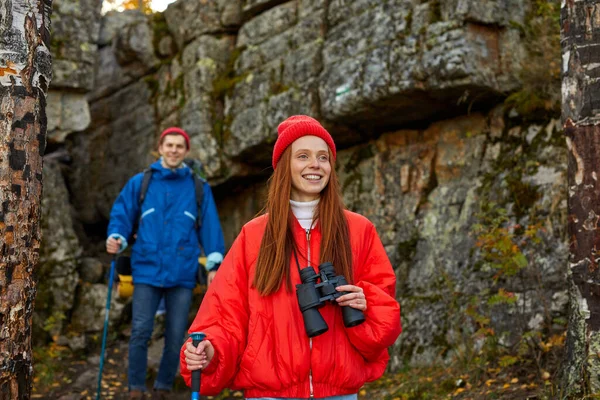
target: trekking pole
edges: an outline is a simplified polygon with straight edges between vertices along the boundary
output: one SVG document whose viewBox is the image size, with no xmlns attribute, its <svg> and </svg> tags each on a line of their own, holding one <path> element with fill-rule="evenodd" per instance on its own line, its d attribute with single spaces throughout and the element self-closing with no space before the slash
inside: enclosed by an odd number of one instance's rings
<svg viewBox="0 0 600 400">
<path fill-rule="evenodd" d="M 201 373 L 201 370 L 193 370 L 192 373 L 191 390 L 192 388 L 191 400 L 199 400 L 200 398 Z M 194 332 L 190 335 L 192 338 L 192 343 L 196 348 L 200 342 L 205 339 L 205 334 L 202 332 Z"/>
<path fill-rule="evenodd" d="M 116 259 L 116 255 L 113 255 L 110 268 L 107 299 L 105 309 L 105 316 L 103 333 L 102 344 L 100 359 L 99 372 L 98 376 L 97 387 L 96 400 L 100 399 L 101 384 L 103 368 L 104 364 L 105 351 L 107 335 L 109 318 L 109 313 L 111 301 L 111 295 L 114 277 Z"/>
</svg>

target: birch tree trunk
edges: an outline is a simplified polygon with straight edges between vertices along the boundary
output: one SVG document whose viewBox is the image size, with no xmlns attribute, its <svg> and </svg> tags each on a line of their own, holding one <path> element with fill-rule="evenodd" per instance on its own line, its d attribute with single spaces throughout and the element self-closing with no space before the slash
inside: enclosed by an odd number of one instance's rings
<svg viewBox="0 0 600 400">
<path fill-rule="evenodd" d="M 29 399 L 31 394 L 32 374 L 31 327 L 36 288 L 33 274 L 38 260 L 41 235 L 39 222 L 42 187 L 42 156 L 45 149 L 47 124 L 45 111 L 47 90 L 51 77 L 51 57 L 49 52 L 50 18 L 52 0 L 0 0 L 0 399 Z"/>
<path fill-rule="evenodd" d="M 600 124 L 600 0 L 562 0 L 561 11 L 562 85 L 562 116 L 569 154 L 568 167 L 568 195 L 570 251 L 569 266 L 569 283 L 570 303 L 566 358 L 561 381 L 563 397 L 579 398 L 600 393 L 600 276 L 598 262 L 600 258 L 600 231 L 598 227 L 600 214 Z"/>
</svg>

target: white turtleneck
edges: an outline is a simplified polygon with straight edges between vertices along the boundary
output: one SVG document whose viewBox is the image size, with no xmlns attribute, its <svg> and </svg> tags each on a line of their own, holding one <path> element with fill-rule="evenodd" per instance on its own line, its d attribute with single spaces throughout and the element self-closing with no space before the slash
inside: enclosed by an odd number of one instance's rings
<svg viewBox="0 0 600 400">
<path fill-rule="evenodd" d="M 307 230 L 312 228 L 311 223 L 312 225 L 315 209 L 318 204 L 320 199 L 317 199 L 312 201 L 306 202 L 302 202 L 291 200 L 290 201 L 291 208 L 293 213 L 299 222 L 303 229 Z"/>
</svg>

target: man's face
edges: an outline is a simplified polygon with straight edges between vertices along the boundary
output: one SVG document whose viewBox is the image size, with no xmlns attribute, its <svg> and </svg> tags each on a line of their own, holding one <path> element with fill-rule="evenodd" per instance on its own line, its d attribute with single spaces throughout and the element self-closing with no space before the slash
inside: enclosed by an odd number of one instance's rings
<svg viewBox="0 0 600 400">
<path fill-rule="evenodd" d="M 163 159 L 163 165 L 168 168 L 174 169 L 180 167 L 184 159 L 187 155 L 189 151 L 186 146 L 186 140 L 182 135 L 176 134 L 166 135 L 163 139 L 158 150 Z"/>
</svg>

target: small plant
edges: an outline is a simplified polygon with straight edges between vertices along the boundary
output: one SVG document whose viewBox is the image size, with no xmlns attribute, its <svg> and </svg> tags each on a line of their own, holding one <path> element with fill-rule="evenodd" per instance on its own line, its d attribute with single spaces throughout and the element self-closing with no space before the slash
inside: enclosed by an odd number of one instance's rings
<svg viewBox="0 0 600 400">
<path fill-rule="evenodd" d="M 71 353 L 68 347 L 58 345 L 52 342 L 46 346 L 33 348 L 34 372 L 33 385 L 37 392 L 46 392 L 49 388 L 54 386 L 58 381 L 57 377 L 63 373 L 63 366 L 61 362 L 63 358 L 68 357 Z"/>
<path fill-rule="evenodd" d="M 528 266 L 528 261 L 522 250 L 526 246 L 530 244 L 539 244 L 541 241 L 539 235 L 543 229 L 539 223 L 524 227 L 518 224 L 511 224 L 507 210 L 492 203 L 488 208 L 493 211 L 491 215 L 481 215 L 480 219 L 484 218 L 481 223 L 474 225 L 473 232 L 476 236 L 476 246 L 482 251 L 483 261 L 498 271 L 493 279 L 496 284 L 501 277 L 511 277 L 516 275 L 520 271 Z"/>
<path fill-rule="evenodd" d="M 552 321 L 546 309 L 545 319 L 541 329 L 529 329 L 524 311 L 517 306 L 518 295 L 507 289 L 506 285 L 515 285 L 515 280 L 524 279 L 525 274 L 539 276 L 538 266 L 529 260 L 525 249 L 536 249 L 542 242 L 541 238 L 545 231 L 540 223 L 535 221 L 535 217 L 529 216 L 534 223 L 524 226 L 513 222 L 507 210 L 491 202 L 488 207 L 484 207 L 486 212 L 478 215 L 480 223 L 474 226 L 473 232 L 476 238 L 476 247 L 480 250 L 483 264 L 494 271 L 492 289 L 487 290 L 472 298 L 467 308 L 466 313 L 475 327 L 475 331 L 470 339 L 479 344 L 480 351 L 474 357 L 481 371 L 481 366 L 522 371 L 536 371 L 535 376 L 542 381 L 548 379 L 550 364 L 555 365 L 564 344 L 564 332 L 559 333 L 551 332 Z M 512 307 L 515 324 L 521 327 L 510 334 L 512 346 L 502 345 L 498 335 L 491 322 L 492 310 L 499 305 Z"/>
<path fill-rule="evenodd" d="M 43 328 L 44 332 L 52 333 L 61 327 L 62 323 L 66 318 L 65 314 L 60 311 L 55 311 L 45 320 Z"/>
</svg>

